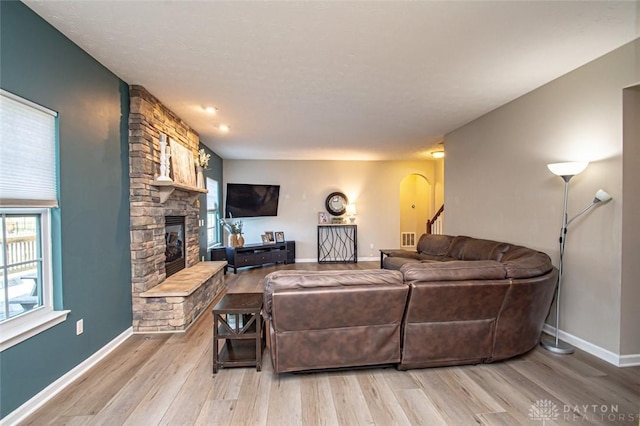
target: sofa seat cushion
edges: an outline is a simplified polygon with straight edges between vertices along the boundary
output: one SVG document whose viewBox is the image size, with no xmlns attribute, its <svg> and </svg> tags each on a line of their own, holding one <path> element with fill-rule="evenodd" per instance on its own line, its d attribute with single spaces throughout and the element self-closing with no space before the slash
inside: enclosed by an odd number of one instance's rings
<svg viewBox="0 0 640 426">
<path fill-rule="evenodd" d="M 500 262 L 492 261 L 451 261 L 447 262 L 427 262 L 406 264 L 400 268 L 400 272 L 402 272 L 407 283 L 418 281 L 428 281 L 432 282 L 443 281 L 486 280 L 501 280 L 506 278 L 506 272 L 504 267 Z"/>
<path fill-rule="evenodd" d="M 384 269 L 393 270 L 399 270 L 403 265 L 407 264 L 412 263 L 416 264 L 422 262 L 418 259 L 409 257 L 385 257 L 383 261 L 383 265 Z"/>
<path fill-rule="evenodd" d="M 446 255 L 461 260 L 491 260 L 500 262 L 505 252 L 510 248 L 510 244 L 490 240 L 478 239 L 465 236 L 457 236 L 452 243 Z"/>
<path fill-rule="evenodd" d="M 458 260 L 452 257 L 436 255 L 423 254 L 419 254 L 418 259 L 422 262 L 440 262 Z"/>
<path fill-rule="evenodd" d="M 419 240 L 416 248 L 418 253 L 436 256 L 445 256 L 447 253 L 454 239 L 454 237 L 447 235 L 423 234 Z"/>
<path fill-rule="evenodd" d="M 414 251 L 404 250 L 392 250 L 394 251 L 389 251 L 385 252 L 387 255 L 387 257 L 394 257 L 409 258 L 418 259 L 420 254 Z"/>
</svg>

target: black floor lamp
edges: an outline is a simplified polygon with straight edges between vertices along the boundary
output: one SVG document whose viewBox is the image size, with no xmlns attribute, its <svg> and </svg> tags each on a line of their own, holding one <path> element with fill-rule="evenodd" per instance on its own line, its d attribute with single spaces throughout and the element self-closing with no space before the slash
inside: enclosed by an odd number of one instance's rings
<svg viewBox="0 0 640 426">
<path fill-rule="evenodd" d="M 574 348 L 559 340 L 560 316 L 560 300 L 563 272 L 563 261 L 567 231 L 569 224 L 595 206 L 602 202 L 609 201 L 612 197 L 605 191 L 601 189 L 598 190 L 593 201 L 577 214 L 568 220 L 567 209 L 569 182 L 571 178 L 585 170 L 589 162 L 568 162 L 566 163 L 560 163 L 548 164 L 549 170 L 556 175 L 561 177 L 564 181 L 564 195 L 563 222 L 559 239 L 560 246 L 559 271 L 555 301 L 556 305 L 556 320 L 555 335 L 553 339 L 543 337 L 541 340 L 541 346 L 549 351 L 560 354 L 570 354 L 574 352 Z"/>
</svg>

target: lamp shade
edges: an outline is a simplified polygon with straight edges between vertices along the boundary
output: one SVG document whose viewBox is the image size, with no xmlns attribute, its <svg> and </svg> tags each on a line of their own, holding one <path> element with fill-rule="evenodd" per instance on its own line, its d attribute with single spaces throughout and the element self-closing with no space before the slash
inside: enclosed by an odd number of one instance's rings
<svg viewBox="0 0 640 426">
<path fill-rule="evenodd" d="M 565 162 L 563 163 L 553 163 L 547 165 L 548 169 L 554 174 L 558 176 L 574 176 L 580 173 L 585 170 L 589 163 L 587 162 Z"/>
<path fill-rule="evenodd" d="M 356 204 L 352 203 L 351 203 L 347 205 L 346 209 L 346 213 L 348 216 L 352 216 L 357 214 Z"/>
<path fill-rule="evenodd" d="M 596 192 L 594 202 L 604 202 L 608 201 L 613 198 L 612 197 L 611 195 L 602 189 L 600 189 Z"/>
</svg>

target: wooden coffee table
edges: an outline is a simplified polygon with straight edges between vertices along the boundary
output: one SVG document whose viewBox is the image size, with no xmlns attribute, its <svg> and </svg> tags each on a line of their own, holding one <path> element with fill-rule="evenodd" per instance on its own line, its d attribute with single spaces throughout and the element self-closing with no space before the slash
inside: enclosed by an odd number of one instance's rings
<svg viewBox="0 0 640 426">
<path fill-rule="evenodd" d="M 264 331 L 264 326 L 261 316 L 263 293 L 231 293 L 225 295 L 215 306 L 213 310 L 213 374 L 217 373 L 218 368 L 234 366 L 256 366 L 257 371 L 261 371 L 262 352 L 265 346 Z M 222 347 L 219 351 L 219 340 L 223 341 Z"/>
</svg>

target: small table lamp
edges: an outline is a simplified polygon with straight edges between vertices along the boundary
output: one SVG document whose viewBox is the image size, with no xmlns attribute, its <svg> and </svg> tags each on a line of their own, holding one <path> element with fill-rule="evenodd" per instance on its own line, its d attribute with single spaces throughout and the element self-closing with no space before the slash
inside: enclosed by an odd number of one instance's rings
<svg viewBox="0 0 640 426">
<path fill-rule="evenodd" d="M 355 222 L 355 217 L 357 214 L 356 204 L 351 203 L 347 205 L 346 209 L 346 213 L 349 218 L 351 224 Z"/>
</svg>

